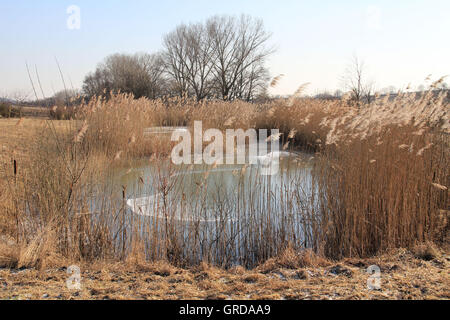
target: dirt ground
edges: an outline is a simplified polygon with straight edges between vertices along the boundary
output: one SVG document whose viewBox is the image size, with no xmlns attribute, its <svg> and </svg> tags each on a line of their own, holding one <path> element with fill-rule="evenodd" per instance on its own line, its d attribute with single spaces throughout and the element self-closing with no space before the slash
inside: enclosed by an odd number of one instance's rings
<svg viewBox="0 0 450 320">
<path fill-rule="evenodd" d="M 269 299 L 273 300 L 296 299 L 333 299 L 450 299 L 449 254 L 443 254 L 438 257 L 419 257 L 406 250 L 397 250 L 387 255 L 371 259 L 347 259 L 338 263 L 322 262 L 317 267 L 289 268 L 285 264 L 274 259 L 253 270 L 245 270 L 241 267 L 235 267 L 229 270 L 223 270 L 203 264 L 199 267 L 188 269 L 177 268 L 163 262 L 150 264 L 122 263 L 102 263 L 80 266 L 80 289 L 68 289 L 66 282 L 70 276 L 65 267 L 44 270 L 26 269 L 18 270 L 0 269 L 0 299 L 139 299 L 195 299 L 229 299 L 238 300 Z M 367 283 L 369 276 L 366 268 L 376 264 L 380 269 L 380 290 L 369 290 Z"/>
</svg>

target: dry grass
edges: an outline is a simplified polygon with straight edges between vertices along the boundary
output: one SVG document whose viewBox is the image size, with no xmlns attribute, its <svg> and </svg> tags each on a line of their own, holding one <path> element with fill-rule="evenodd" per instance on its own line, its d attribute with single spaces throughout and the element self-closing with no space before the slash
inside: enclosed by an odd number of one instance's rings
<svg viewBox="0 0 450 320">
<path fill-rule="evenodd" d="M 258 268 L 249 271 L 239 266 L 228 270 L 219 269 L 203 263 L 199 267 L 186 269 L 175 267 L 164 262 L 151 263 L 147 262 L 143 265 L 116 263 L 91 263 L 81 266 L 81 290 L 70 290 L 66 288 L 65 283 L 68 277 L 65 268 L 52 268 L 39 271 L 35 269 L 16 270 L 12 269 L 0 269 L 0 299 L 149 299 L 153 300 L 164 299 L 283 299 L 302 300 L 331 299 L 335 300 L 346 299 L 449 299 L 450 276 L 448 272 L 449 256 L 442 255 L 439 251 L 433 260 L 423 260 L 416 258 L 414 254 L 406 250 L 401 249 L 389 252 L 385 255 L 368 259 L 347 259 L 337 264 L 328 261 L 324 266 L 308 265 L 295 269 L 283 267 L 285 257 L 280 257 L 279 268 L 263 271 Z M 381 270 L 381 290 L 367 290 L 367 266 L 377 264 Z"/>
<path fill-rule="evenodd" d="M 255 105 L 237 101 L 233 102 L 212 101 L 196 102 L 185 99 L 159 100 L 134 99 L 126 95 L 117 95 L 106 101 L 95 99 L 80 107 L 75 121 L 0 120 L 5 132 L 0 138 L 3 165 L 0 190 L 0 227 L 2 234 L 14 242 L 14 249 L 3 247 L 0 256 L 5 265 L 25 266 L 42 268 L 62 258 L 88 262 L 111 259 L 120 259 L 138 266 L 154 261 L 166 260 L 173 264 L 186 267 L 199 264 L 198 252 L 202 252 L 212 264 L 230 267 L 232 251 L 228 244 L 238 235 L 230 231 L 216 241 L 205 243 L 195 236 L 201 231 L 199 224 L 192 223 L 188 227 L 173 223 L 167 217 L 173 209 L 170 203 L 159 209 L 166 218 L 166 226 L 139 226 L 132 218 L 130 230 L 123 228 L 127 214 L 126 208 L 116 201 L 122 194 L 112 187 L 111 169 L 138 159 L 166 157 L 172 147 L 166 139 L 146 139 L 143 132 L 145 127 L 167 125 L 192 125 L 194 120 L 203 120 L 203 128 L 278 128 L 282 133 L 282 143 L 290 142 L 292 148 L 316 152 L 316 164 L 312 173 L 314 188 L 319 191 L 305 201 L 304 209 L 300 212 L 259 207 L 242 196 L 236 202 L 243 205 L 239 227 L 247 228 L 243 239 L 244 249 L 238 257 L 244 266 L 261 265 L 264 270 L 283 268 L 297 269 L 307 265 L 326 266 L 322 258 L 368 257 L 402 247 L 411 248 L 420 243 L 428 242 L 442 245 L 448 242 L 449 184 L 449 132 L 448 104 L 443 96 L 427 93 L 418 100 L 402 94 L 392 101 L 378 99 L 372 104 L 358 110 L 344 101 L 327 101 L 293 98 L 288 101 L 280 100 L 261 105 Z M 177 184 L 161 174 L 153 178 L 162 191 L 169 193 Z M 301 190 L 294 188 L 283 199 L 284 208 L 288 208 L 301 197 Z M 269 219 L 271 215 L 296 218 L 280 226 Z M 19 160 L 19 173 L 13 174 L 11 159 Z M 136 229 L 153 227 L 142 239 Z M 213 289 L 216 284 L 204 279 L 202 286 Z M 94 209 L 90 200 L 93 195 L 101 198 Z M 258 282 L 259 276 L 249 276 L 249 282 Z M 272 259 L 283 252 L 284 256 L 275 263 Z M 302 236 L 296 227 L 301 220 Z M 188 240 L 183 237 L 186 231 L 189 235 Z M 309 248 L 308 254 L 299 250 Z"/>
</svg>

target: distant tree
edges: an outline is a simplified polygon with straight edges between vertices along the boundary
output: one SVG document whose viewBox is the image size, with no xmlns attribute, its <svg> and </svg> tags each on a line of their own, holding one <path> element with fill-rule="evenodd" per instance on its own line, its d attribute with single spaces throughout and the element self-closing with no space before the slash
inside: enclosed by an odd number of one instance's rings
<svg viewBox="0 0 450 320">
<path fill-rule="evenodd" d="M 3 91 L 0 95 L 0 102 L 7 102 L 16 105 L 23 105 L 28 104 L 26 103 L 30 101 L 31 93 L 32 92 L 28 92 L 21 90 L 15 90 L 13 91 L 8 93 Z"/>
<path fill-rule="evenodd" d="M 248 101 L 254 100 L 260 94 L 266 90 L 269 79 L 268 71 L 264 66 L 266 57 L 273 51 L 265 48 L 270 35 L 264 30 L 263 22 L 244 15 L 238 18 L 229 16 L 216 16 L 209 19 L 203 24 L 180 25 L 173 31 L 164 37 L 164 51 L 163 55 L 165 68 L 169 80 L 176 92 L 181 95 L 186 93 L 195 97 L 199 100 L 209 97 L 216 97 L 225 100 L 240 99 Z"/>
<path fill-rule="evenodd" d="M 324 92 L 319 92 L 316 94 L 314 96 L 315 99 L 330 100 L 332 100 L 336 98 L 336 97 L 327 91 L 322 91 Z"/>
<path fill-rule="evenodd" d="M 422 84 L 418 86 L 417 90 L 420 92 L 422 92 L 426 90 L 426 89 L 425 85 Z"/>
<path fill-rule="evenodd" d="M 374 88 L 373 82 L 368 81 L 366 74 L 365 66 L 364 62 L 359 59 L 356 55 L 354 55 L 349 65 L 348 65 L 342 78 L 343 86 L 347 91 L 350 91 L 351 95 L 351 99 L 356 102 L 357 106 L 360 107 L 364 99 L 369 102 Z"/>
<path fill-rule="evenodd" d="M 382 93 L 385 94 L 395 94 L 397 91 L 396 87 L 391 85 L 391 86 L 386 87 L 381 90 Z"/>
<path fill-rule="evenodd" d="M 365 100 L 369 105 L 372 101 L 373 101 L 375 92 L 375 82 L 373 81 L 367 81 L 364 87 L 363 92 Z"/>
<path fill-rule="evenodd" d="M 7 118 L 22 117 L 22 106 L 25 105 L 28 99 L 29 95 L 23 91 L 18 90 L 8 94 L 4 93 L 5 94 L 0 95 L 0 118 Z"/>
<path fill-rule="evenodd" d="M 254 91 L 260 90 L 262 83 L 268 83 L 269 80 L 267 71 L 264 66 L 265 59 L 274 51 L 266 47 L 271 35 L 265 30 L 262 20 L 255 20 L 248 16 L 243 15 L 238 18 L 227 16 L 216 16 L 209 19 L 206 23 L 209 36 L 212 42 L 213 52 L 213 68 L 215 89 L 222 99 L 227 100 L 244 97 L 248 101 L 255 95 Z"/>
<path fill-rule="evenodd" d="M 164 77 L 164 65 L 163 58 L 161 53 L 152 54 L 143 53 L 136 55 L 136 59 L 138 60 L 138 64 L 142 70 L 141 77 L 142 75 L 141 81 L 146 82 L 145 96 L 151 99 L 154 99 L 158 97 L 167 93 L 167 84 Z"/>
<path fill-rule="evenodd" d="M 47 102 L 46 104 L 51 106 L 55 105 L 60 106 L 68 105 L 71 104 L 71 101 L 79 97 L 80 97 L 80 92 L 77 90 L 72 89 L 68 90 L 62 90 L 55 93 L 52 97 L 47 99 L 49 101 L 43 101 L 44 103 Z"/>
<path fill-rule="evenodd" d="M 174 86 L 174 91 L 181 95 L 188 93 L 194 94 L 198 101 L 211 94 L 211 78 L 213 62 L 212 61 L 212 45 L 207 32 L 204 26 L 200 24 L 187 25 L 181 24 L 175 30 L 164 37 L 163 44 L 165 49 L 163 56 L 165 69 Z"/>
<path fill-rule="evenodd" d="M 268 71 L 261 62 L 255 62 L 245 71 L 240 73 L 235 85 L 232 90 L 233 93 L 231 97 L 237 99 L 248 101 L 252 101 L 259 97 L 263 96 L 267 89 L 270 76 Z"/>
<path fill-rule="evenodd" d="M 83 91 L 88 97 L 97 96 L 108 95 L 112 91 L 113 85 L 113 81 L 111 76 L 109 72 L 104 65 L 99 65 L 95 71 L 87 75 L 84 80 L 83 85 Z"/>
<path fill-rule="evenodd" d="M 111 92 L 119 92 L 131 93 L 137 98 L 143 97 L 154 98 L 168 94 L 182 96 L 186 94 L 200 100 L 207 98 L 219 98 L 225 100 L 240 99 L 250 101 L 263 97 L 267 94 L 269 78 L 269 73 L 265 65 L 266 58 L 274 51 L 266 47 L 270 35 L 265 29 L 262 21 L 243 15 L 239 17 L 225 16 L 216 16 L 209 19 L 204 23 L 190 24 L 181 24 L 163 38 L 163 52 L 155 54 L 145 54 L 141 53 L 136 55 L 116 54 L 109 56 L 97 66 L 96 70 L 85 77 L 83 84 L 83 91 L 87 97 L 94 96 L 107 95 Z"/>
<path fill-rule="evenodd" d="M 437 87 L 437 90 L 448 90 L 448 84 L 445 82 L 440 83 Z"/>
<path fill-rule="evenodd" d="M 112 92 L 118 92 L 131 93 L 137 98 L 145 96 L 150 98 L 154 98 L 158 96 L 162 87 L 163 77 L 162 79 L 163 67 L 161 56 L 157 54 L 152 55 L 140 53 L 135 55 L 119 54 L 115 54 L 107 57 L 104 62 L 98 65 L 96 70 L 86 76 L 83 85 L 83 91 L 87 96 L 102 95 L 106 95 Z"/>
<path fill-rule="evenodd" d="M 338 91 L 337 89 L 334 93 L 334 97 L 339 99 L 343 96 L 343 92 L 342 91 L 338 89 Z"/>
</svg>

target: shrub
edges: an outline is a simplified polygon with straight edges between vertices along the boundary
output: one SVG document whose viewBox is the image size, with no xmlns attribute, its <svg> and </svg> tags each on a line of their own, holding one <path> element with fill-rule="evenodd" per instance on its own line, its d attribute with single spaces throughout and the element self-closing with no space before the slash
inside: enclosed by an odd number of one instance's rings
<svg viewBox="0 0 450 320">
<path fill-rule="evenodd" d="M 0 104 L 0 117 L 3 118 L 13 118 L 22 117 L 22 111 L 20 107 L 15 107 L 7 103 L 3 102 L 1 103 Z"/>
<path fill-rule="evenodd" d="M 51 119 L 56 120 L 70 120 L 75 118 L 76 111 L 76 107 L 71 106 L 69 107 L 63 106 L 65 107 L 60 106 L 56 106 L 52 108 L 51 109 L 49 113 Z"/>
</svg>

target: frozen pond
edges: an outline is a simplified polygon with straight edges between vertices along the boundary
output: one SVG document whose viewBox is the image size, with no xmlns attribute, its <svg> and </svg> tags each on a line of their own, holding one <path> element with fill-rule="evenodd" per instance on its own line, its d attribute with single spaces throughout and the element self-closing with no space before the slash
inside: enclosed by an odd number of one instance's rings
<svg viewBox="0 0 450 320">
<path fill-rule="evenodd" d="M 232 220 L 236 218 L 238 207 L 232 208 L 226 217 L 216 215 L 216 209 L 223 200 L 238 202 L 239 198 L 252 200 L 259 193 L 263 199 L 265 194 L 270 194 L 274 197 L 282 191 L 301 186 L 305 193 L 309 193 L 310 179 L 311 155 L 287 153 L 280 154 L 279 171 L 273 175 L 261 175 L 261 169 L 263 164 L 273 160 L 273 155 L 261 156 L 257 165 L 219 165 L 215 166 L 201 165 L 185 165 L 175 166 L 158 163 L 137 165 L 133 168 L 120 172 L 120 184 L 126 186 L 127 196 L 127 205 L 132 213 L 143 216 L 154 217 L 160 217 L 165 212 L 170 211 L 171 219 L 186 221 L 197 220 L 201 222 L 212 222 L 218 219 Z M 201 204 L 201 216 L 194 215 Z"/>
<path fill-rule="evenodd" d="M 109 183 L 111 195 L 116 195 L 116 202 L 111 202 L 116 209 L 121 207 L 119 216 L 114 217 L 113 232 L 122 246 L 130 247 L 137 234 L 145 244 L 146 256 L 153 258 L 166 258 L 176 254 L 178 260 L 194 263 L 204 260 L 225 265 L 238 263 L 250 266 L 259 261 L 274 255 L 288 244 L 300 247 L 309 247 L 313 241 L 312 232 L 316 225 L 314 214 L 314 185 L 311 172 L 314 165 L 312 154 L 282 151 L 269 152 L 256 158 L 253 164 L 239 165 L 173 165 L 170 159 L 134 162 L 125 168 L 116 168 L 111 172 L 112 178 Z M 277 161 L 277 172 L 272 175 L 261 174 L 263 168 L 273 161 Z M 167 129 L 153 128 L 151 132 L 170 133 Z"/>
</svg>

